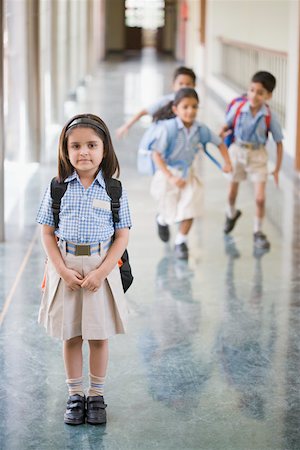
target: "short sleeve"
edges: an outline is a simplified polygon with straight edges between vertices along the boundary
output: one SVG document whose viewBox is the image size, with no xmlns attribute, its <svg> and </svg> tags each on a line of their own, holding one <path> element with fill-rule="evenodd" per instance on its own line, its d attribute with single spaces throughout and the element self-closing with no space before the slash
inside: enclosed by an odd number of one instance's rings
<svg viewBox="0 0 300 450">
<path fill-rule="evenodd" d="M 122 188 L 122 195 L 120 199 L 120 203 L 119 216 L 120 221 L 115 224 L 115 228 L 118 229 L 127 228 L 131 228 L 132 224 L 130 214 L 127 192 Z"/>
<path fill-rule="evenodd" d="M 47 225 L 54 227 L 55 227 L 52 209 L 52 201 L 50 193 L 50 183 L 46 190 L 40 206 L 37 214 L 36 221 L 37 223 Z"/>
<path fill-rule="evenodd" d="M 168 145 L 168 132 L 166 128 L 163 124 L 157 124 L 157 128 L 155 134 L 155 138 L 152 145 L 151 146 L 151 150 L 156 151 L 162 155 L 163 157 Z"/>
<path fill-rule="evenodd" d="M 153 116 L 159 109 L 167 105 L 169 102 L 174 100 L 174 94 L 170 94 L 160 98 L 160 99 L 153 103 L 149 105 L 145 108 L 149 115 Z"/>
<path fill-rule="evenodd" d="M 283 139 L 283 135 L 281 126 L 279 120 L 278 115 L 274 112 L 272 110 L 271 114 L 270 131 L 272 135 L 275 142 L 278 143 L 282 141 Z"/>
<path fill-rule="evenodd" d="M 221 138 L 218 136 L 213 132 L 205 125 L 201 125 L 200 130 L 200 142 L 203 146 L 204 145 L 208 143 L 211 143 L 218 147 L 222 142 Z"/>
</svg>

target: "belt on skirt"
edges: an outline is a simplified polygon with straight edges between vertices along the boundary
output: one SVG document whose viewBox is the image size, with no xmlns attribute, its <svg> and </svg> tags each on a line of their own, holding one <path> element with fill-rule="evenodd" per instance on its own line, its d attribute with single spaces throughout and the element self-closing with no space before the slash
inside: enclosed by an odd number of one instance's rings
<svg viewBox="0 0 300 450">
<path fill-rule="evenodd" d="M 111 244 L 111 241 L 107 242 L 107 241 L 100 243 L 102 242 L 87 244 L 77 244 L 70 242 L 66 241 L 65 243 L 66 247 L 66 252 L 72 254 L 76 256 L 89 256 L 97 253 L 101 254 L 101 248 L 106 249 L 104 250 L 108 249 Z"/>
</svg>

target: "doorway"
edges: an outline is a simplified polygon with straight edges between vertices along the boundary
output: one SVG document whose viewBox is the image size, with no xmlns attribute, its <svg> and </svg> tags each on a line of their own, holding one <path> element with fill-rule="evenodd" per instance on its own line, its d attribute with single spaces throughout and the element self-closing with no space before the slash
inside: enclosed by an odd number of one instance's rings
<svg viewBox="0 0 300 450">
<path fill-rule="evenodd" d="M 167 14 L 169 2 L 162 0 L 125 0 L 125 47 L 127 51 L 140 51 L 145 48 L 153 48 L 160 52 L 164 52 L 169 51 L 173 53 L 175 45 L 175 36 L 172 32 L 175 28 L 170 19 L 170 14 Z M 176 17 L 176 13 L 174 11 L 174 21 Z"/>
</svg>

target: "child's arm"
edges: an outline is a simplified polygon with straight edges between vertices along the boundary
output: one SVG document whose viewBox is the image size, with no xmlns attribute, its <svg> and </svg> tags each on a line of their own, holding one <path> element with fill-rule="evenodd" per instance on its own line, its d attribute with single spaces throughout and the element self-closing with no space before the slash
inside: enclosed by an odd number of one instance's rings
<svg viewBox="0 0 300 450">
<path fill-rule="evenodd" d="M 228 135 L 232 134 L 233 131 L 232 130 L 229 126 L 230 125 L 224 124 L 226 125 L 223 125 L 219 133 L 219 135 L 223 141 Z"/>
<path fill-rule="evenodd" d="M 131 127 L 135 123 L 143 116 L 148 114 L 148 110 L 144 109 L 140 111 L 129 120 L 116 130 L 116 134 L 118 139 L 120 139 L 126 135 Z"/>
<path fill-rule="evenodd" d="M 94 292 L 98 290 L 103 282 L 114 268 L 117 264 L 124 252 L 128 244 L 129 236 L 129 228 L 121 228 L 115 230 L 115 238 L 110 248 L 107 253 L 105 258 L 98 268 L 88 273 L 82 282 L 81 287 L 88 289 L 90 291 Z"/>
<path fill-rule="evenodd" d="M 173 175 L 168 168 L 163 158 L 159 152 L 155 151 L 153 151 L 152 156 L 154 162 L 160 171 L 161 170 L 171 184 L 175 185 L 180 188 L 182 188 L 186 185 L 186 181 L 183 178 Z"/>
<path fill-rule="evenodd" d="M 212 132 L 209 128 L 204 125 L 202 126 L 203 134 L 205 131 L 205 137 L 203 141 L 200 138 L 200 142 L 203 146 L 210 142 L 211 143 L 215 145 L 219 150 L 225 162 L 224 166 L 222 168 L 223 172 L 228 173 L 232 171 L 232 167 L 227 147 L 221 140 L 219 136 Z M 225 129 L 226 125 L 222 128 Z"/>
<path fill-rule="evenodd" d="M 56 271 L 65 282 L 71 290 L 76 290 L 80 288 L 83 278 L 77 271 L 67 268 L 62 257 L 57 245 L 57 241 L 54 232 L 54 227 L 47 225 L 42 225 L 42 240 L 44 248 L 48 257 L 54 266 Z"/>
<path fill-rule="evenodd" d="M 277 159 L 275 169 L 272 173 L 274 177 L 274 180 L 277 187 L 279 184 L 279 172 L 281 167 L 283 154 L 283 146 L 282 142 L 277 142 Z"/>
<path fill-rule="evenodd" d="M 228 150 L 225 144 L 222 142 L 218 147 L 219 150 L 225 162 L 225 163 L 222 169 L 224 171 L 222 172 L 228 173 L 232 171 L 232 167 L 229 155 Z"/>
</svg>

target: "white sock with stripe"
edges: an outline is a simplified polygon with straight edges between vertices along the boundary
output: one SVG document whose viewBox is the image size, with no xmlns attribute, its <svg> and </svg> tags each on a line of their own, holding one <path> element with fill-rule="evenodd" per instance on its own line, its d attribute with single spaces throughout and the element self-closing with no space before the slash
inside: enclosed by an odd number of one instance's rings
<svg viewBox="0 0 300 450">
<path fill-rule="evenodd" d="M 104 390 L 105 377 L 98 377 L 91 374 L 89 374 L 90 380 L 90 385 L 88 393 L 88 396 L 103 396 Z"/>
<path fill-rule="evenodd" d="M 68 386 L 69 396 L 74 395 L 80 395 L 83 397 L 84 397 L 83 384 L 83 377 L 78 377 L 80 378 L 71 379 L 67 379 L 66 382 Z"/>
</svg>

